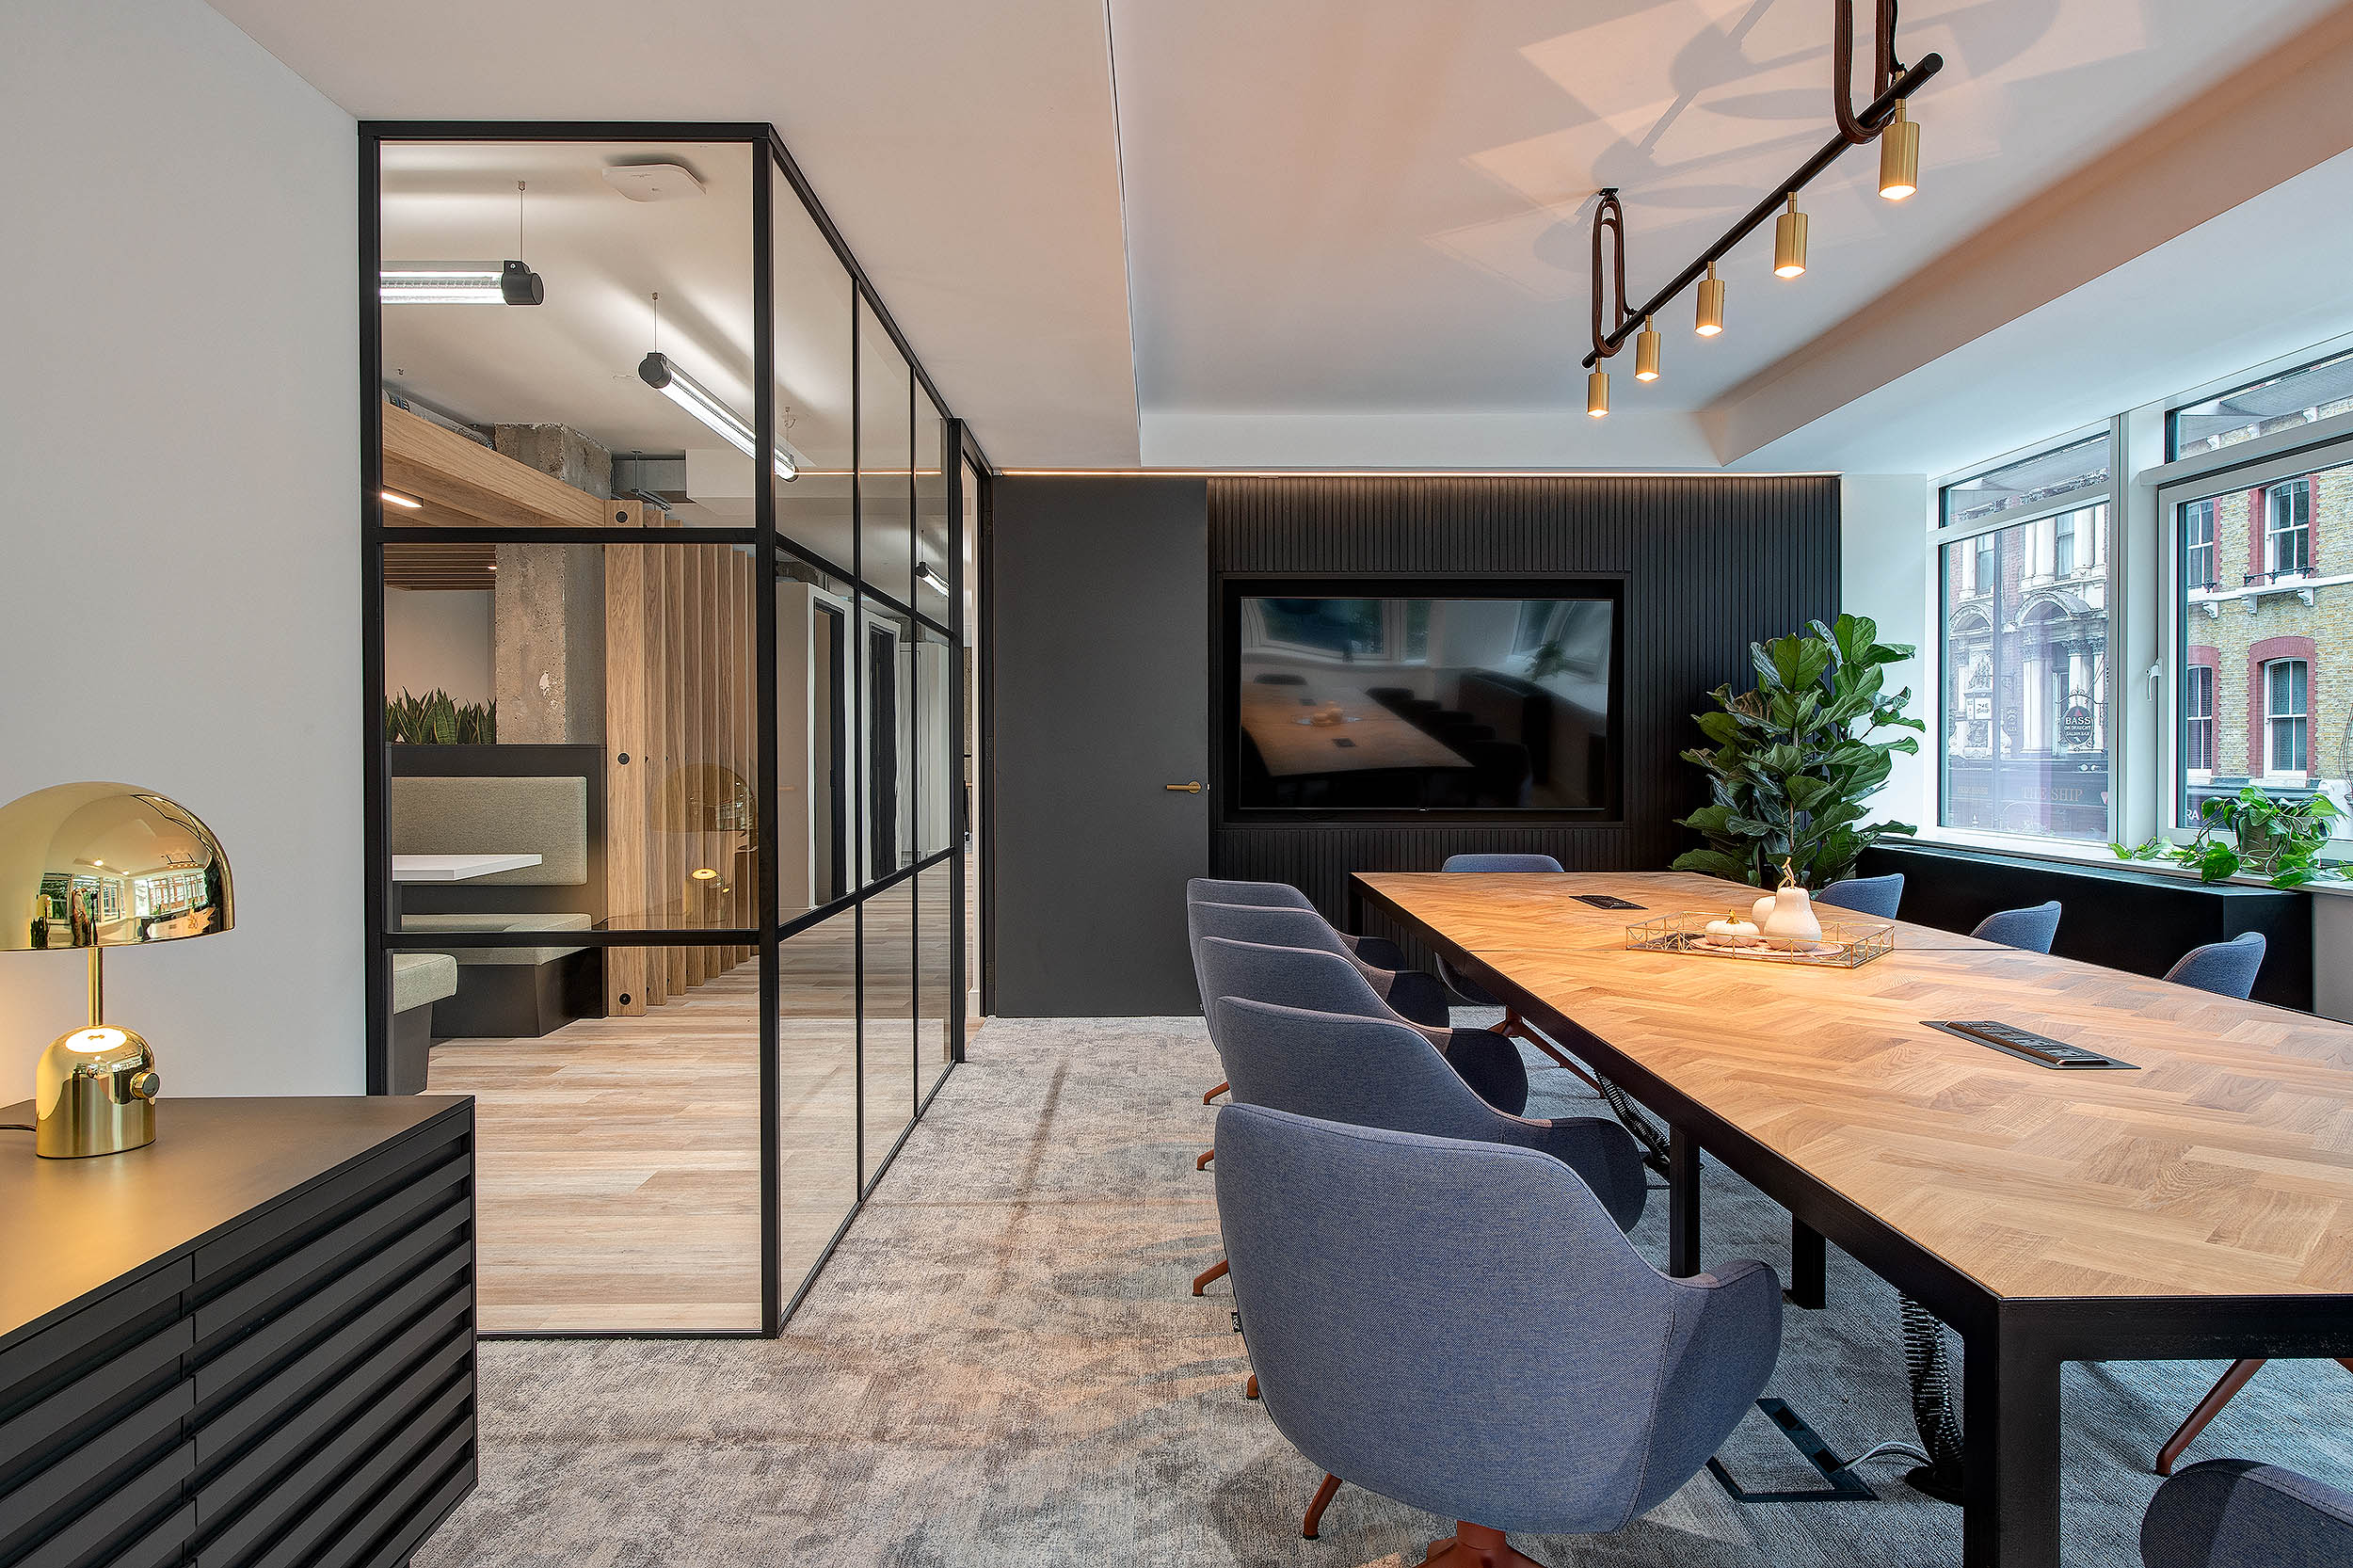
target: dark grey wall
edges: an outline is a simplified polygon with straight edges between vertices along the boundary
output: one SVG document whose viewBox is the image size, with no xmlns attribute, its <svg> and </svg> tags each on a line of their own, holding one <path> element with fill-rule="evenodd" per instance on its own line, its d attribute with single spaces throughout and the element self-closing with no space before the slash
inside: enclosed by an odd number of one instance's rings
<svg viewBox="0 0 2353 1568">
<path fill-rule="evenodd" d="M 1836 614 L 1839 573 L 1838 481 L 1828 477 L 1361 478 L 1001 478 L 993 494 L 996 1007 L 1004 1014 L 1121 1015 L 1193 1009 L 1180 904 L 1183 875 L 1205 873 L 1293 883 L 1341 920 L 1348 874 L 1359 870 L 1434 870 L 1449 853 L 1541 849 L 1576 870 L 1658 869 L 1697 840 L 1673 823 L 1705 798 L 1698 775 L 1678 754 L 1701 739 L 1690 719 L 1715 684 L 1746 680 L 1748 645 Z M 1625 584 L 1625 816 L 1619 823 L 1481 826 L 1312 823 L 1216 826 L 1216 795 L 1149 797 L 1164 780 L 1223 777 L 1214 749 L 1211 608 L 1222 574 L 1620 576 Z"/>
<path fill-rule="evenodd" d="M 1002 1016 L 1123 1016 L 1185 1014 L 1198 1011 L 1184 929 L 1183 881 L 1207 872 L 1211 793 L 1170 793 L 1166 783 L 1209 779 L 1208 569 L 1205 486 L 1203 480 L 1000 477 L 993 482 L 988 562 L 991 606 L 991 776 L 983 801 L 994 823 L 988 858 L 993 963 L 992 1009 Z"/>
</svg>

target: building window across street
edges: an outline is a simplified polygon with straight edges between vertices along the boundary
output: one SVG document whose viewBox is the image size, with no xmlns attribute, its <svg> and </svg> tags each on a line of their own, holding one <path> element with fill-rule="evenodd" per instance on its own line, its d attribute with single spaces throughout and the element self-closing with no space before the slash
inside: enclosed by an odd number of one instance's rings
<svg viewBox="0 0 2353 1568">
<path fill-rule="evenodd" d="M 2312 488 L 2310 479 L 2300 478 L 2271 487 L 2265 493 L 2265 536 L 2263 569 L 2274 577 L 2310 572 L 2312 566 Z"/>
<path fill-rule="evenodd" d="M 2184 583 L 2191 587 L 2212 589 L 2216 584 L 2215 523 L 2215 501 L 2209 499 L 2187 504 L 2181 512 L 2185 552 Z"/>
<path fill-rule="evenodd" d="M 2215 713 L 2216 670 L 2212 664 L 2192 664 L 2185 669 L 2183 692 L 2183 728 L 2184 765 L 2193 782 L 2210 777 L 2215 766 Z"/>
<path fill-rule="evenodd" d="M 2267 757 L 2267 774 L 2273 777 L 2287 776 L 2300 778 L 2308 770 L 2308 664 L 2303 660 L 2282 659 L 2264 665 Z"/>
</svg>

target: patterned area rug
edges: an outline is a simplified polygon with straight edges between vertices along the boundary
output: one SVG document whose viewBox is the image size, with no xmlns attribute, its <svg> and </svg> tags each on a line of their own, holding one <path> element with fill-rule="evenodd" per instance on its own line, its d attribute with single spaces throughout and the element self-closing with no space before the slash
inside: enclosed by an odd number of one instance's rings
<svg viewBox="0 0 2353 1568">
<path fill-rule="evenodd" d="M 839 1563 L 895 1565 L 1362 1565 L 1415 1562 L 1447 1523 L 1351 1487 L 1340 1491 L 1315 1543 L 1301 1540 L 1298 1522 L 1320 1475 L 1241 1393 L 1247 1368 L 1222 1282 L 1195 1300 L 1189 1278 L 1221 1255 L 1209 1176 L 1192 1168 L 1214 1117 L 1199 1094 L 1220 1075 L 1198 1019 L 993 1020 L 981 1034 L 778 1341 L 498 1341 L 481 1347 L 483 1484 L 415 1560 L 420 1568 Z M 1958 1563 L 1960 1513 L 1904 1486 L 1908 1462 L 1885 1458 L 1862 1466 L 1882 1500 L 1742 1505 L 1705 1474 L 1613 1538 L 1514 1538 L 1545 1563 L 1798 1568 Z M 2065 1379 L 2067 1563 L 2133 1566 L 2153 1451 L 2222 1368 L 2218 1363 L 2073 1366 Z M 1912 1435 L 1893 1291 L 1833 1249 L 1828 1310 L 1790 1313 L 1773 1384 L 1842 1456 Z M 2190 1452 L 2272 1460 L 2353 1486 L 2353 1377 L 2325 1363 L 2273 1363 Z M 1786 1215 L 1727 1172 L 1707 1169 L 1706 1256 L 1787 1263 Z M 1721 1455 L 1744 1488 L 1797 1488 L 1815 1480 L 1769 1422 L 1753 1415 Z M 1594 1105 L 1567 1073 L 1542 1065 L 1532 1113 L 1582 1113 Z M 1635 1241 L 1661 1260 L 1666 1204 L 1657 1193 Z"/>
</svg>

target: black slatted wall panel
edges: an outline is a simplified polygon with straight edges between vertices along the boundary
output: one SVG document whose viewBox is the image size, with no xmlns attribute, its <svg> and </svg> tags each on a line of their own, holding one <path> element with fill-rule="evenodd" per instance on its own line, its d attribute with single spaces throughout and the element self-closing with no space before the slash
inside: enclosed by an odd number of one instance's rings
<svg viewBox="0 0 2353 1568">
<path fill-rule="evenodd" d="M 1620 575 L 1625 584 L 1625 821 L 1608 824 L 1471 826 L 1315 823 L 1214 826 L 1214 875 L 1290 883 L 1304 888 L 1332 919 L 1345 919 L 1346 878 L 1356 870 L 1435 870 L 1449 854 L 1471 851 L 1542 850 L 1574 870 L 1658 869 L 1697 840 L 1673 823 L 1705 799 L 1697 773 L 1678 754 L 1701 739 L 1690 719 L 1714 685 L 1745 680 L 1749 645 L 1836 614 L 1839 572 L 1838 481 L 1827 476 L 1696 477 L 1427 478 L 1213 478 L 1207 488 L 1212 606 L 1223 600 L 1218 580 L 1231 574 L 1460 576 Z M 1212 692 L 1221 702 L 1223 672 L 1212 668 Z M 1224 651 L 1212 632 L 1212 664 Z"/>
</svg>

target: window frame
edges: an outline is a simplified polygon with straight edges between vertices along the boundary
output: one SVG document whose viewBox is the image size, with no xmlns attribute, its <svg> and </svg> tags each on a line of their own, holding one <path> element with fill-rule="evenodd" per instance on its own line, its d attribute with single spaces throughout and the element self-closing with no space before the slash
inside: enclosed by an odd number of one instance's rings
<svg viewBox="0 0 2353 1568">
<path fill-rule="evenodd" d="M 2292 655 L 2265 660 L 2260 665 L 2264 703 L 2265 782 L 2279 778 L 2310 777 L 2310 659 Z M 2297 764 L 2287 767 L 2280 767 L 2280 745 L 2283 726 L 2293 727 L 2283 732 L 2293 736 Z M 2284 675 L 2295 705 L 2292 712 L 2281 706 L 2281 676 Z"/>
</svg>

